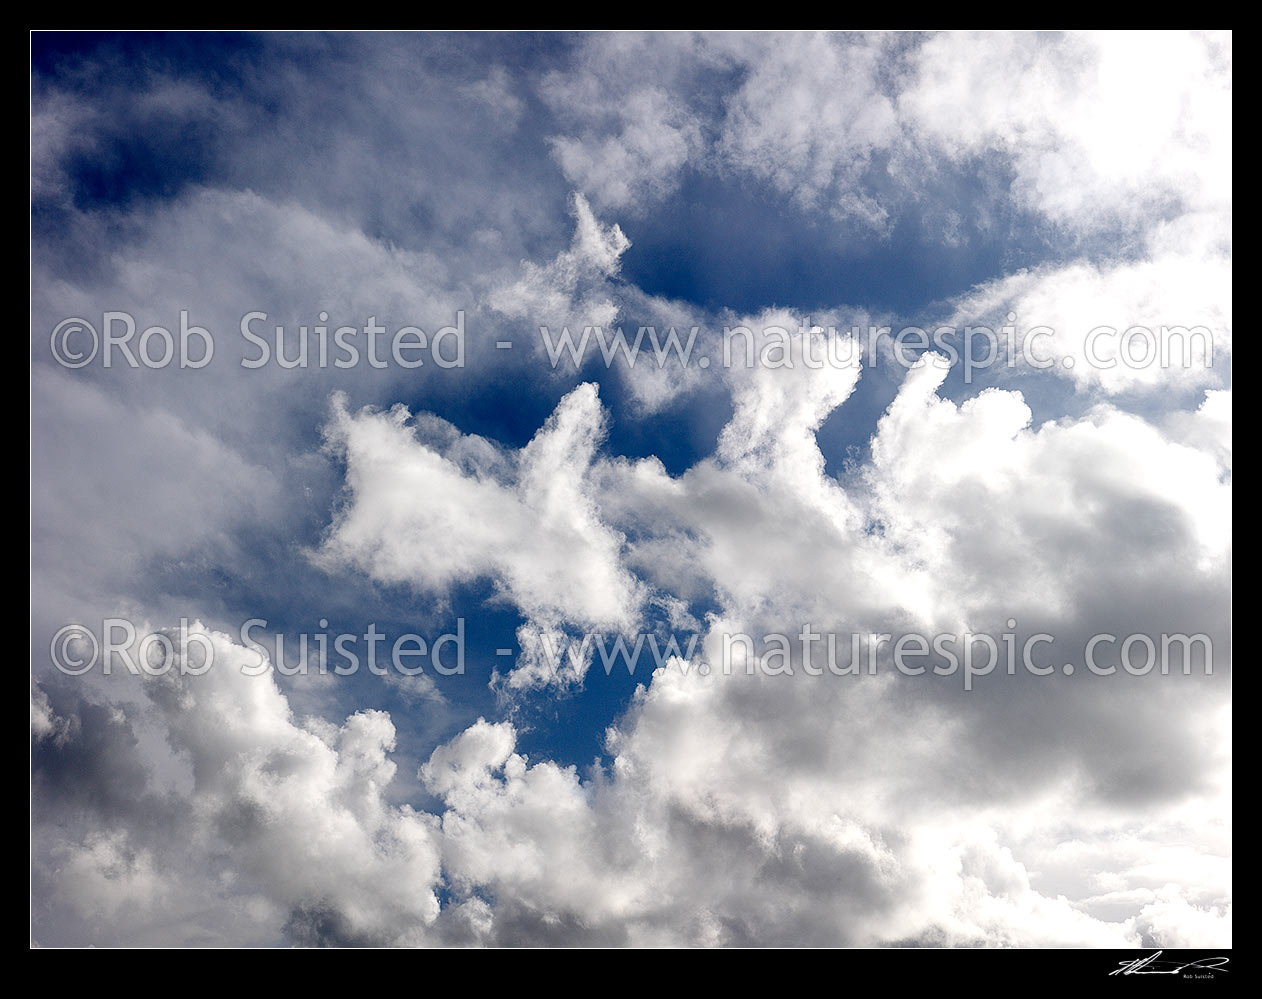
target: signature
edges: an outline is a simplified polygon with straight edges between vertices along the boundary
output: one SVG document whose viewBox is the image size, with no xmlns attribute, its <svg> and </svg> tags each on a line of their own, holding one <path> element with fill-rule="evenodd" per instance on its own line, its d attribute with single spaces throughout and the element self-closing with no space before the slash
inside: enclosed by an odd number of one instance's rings
<svg viewBox="0 0 1262 999">
<path fill-rule="evenodd" d="M 1230 962 L 1228 957 L 1207 957 L 1183 964 L 1168 960 L 1162 961 L 1157 960 L 1164 951 L 1160 950 L 1147 957 L 1122 962 L 1118 968 L 1109 973 L 1110 977 L 1115 975 L 1156 974 L 1175 975 L 1190 969 L 1200 969 L 1212 973 L 1219 970 L 1226 972 L 1226 964 Z"/>
</svg>

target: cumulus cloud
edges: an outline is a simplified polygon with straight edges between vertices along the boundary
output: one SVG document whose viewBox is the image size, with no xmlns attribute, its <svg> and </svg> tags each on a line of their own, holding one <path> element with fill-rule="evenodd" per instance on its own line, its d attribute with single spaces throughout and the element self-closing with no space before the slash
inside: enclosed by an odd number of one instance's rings
<svg viewBox="0 0 1262 999">
<path fill-rule="evenodd" d="M 575 71 L 545 77 L 542 92 L 574 130 L 553 139 L 555 153 L 569 180 L 608 208 L 644 210 L 673 191 L 683 170 L 732 171 L 764 182 L 783 195 L 870 233 L 886 233 L 903 213 L 919 213 L 947 244 L 960 241 L 961 209 L 925 204 L 930 190 L 951 190 L 946 174 L 967 166 L 1009 175 L 1012 203 L 1080 236 L 1119 230 L 1142 235 L 1180 218 L 1219 230 L 1229 213 L 1231 174 L 1231 34 L 942 32 L 927 34 L 728 33 L 675 35 L 667 42 L 652 36 L 595 37 L 584 42 Z M 986 216 L 993 206 L 971 204 L 963 208 Z M 740 86 L 723 89 L 733 76 Z"/>
<path fill-rule="evenodd" d="M 1111 804 L 1132 798 L 1169 815 L 1146 832 L 1158 839 L 1189 799 L 1213 800 L 1221 756 L 1211 733 L 1222 690 L 1116 683 L 1088 688 L 1059 679 L 999 677 L 979 703 L 903 678 L 832 680 L 810 676 L 798 657 L 794 676 L 704 675 L 677 661 L 655 673 L 628 716 L 610 735 L 611 775 L 588 784 L 546 762 L 531 767 L 515 752 L 511 727 L 481 723 L 436 753 L 421 773 L 429 790 L 445 800 L 444 831 L 456 836 L 448 868 L 472 899 L 484 888 L 538 915 L 651 941 L 634 891 L 615 913 L 610 884 L 653 885 L 654 906 L 673 906 L 689 942 L 742 942 L 749 933 L 780 942 L 1127 945 L 1143 937 L 1140 914 L 1092 916 L 1097 893 L 1047 894 L 1015 854 L 1031 835 L 1004 827 L 1001 808 L 1016 795 L 1042 815 L 1069 808 L 1085 815 L 1070 837 L 1093 840 L 1120 817 Z M 736 409 L 715 457 L 673 481 L 653 462 L 604 462 L 599 473 L 611 518 L 647 509 L 687 563 L 721 594 L 721 612 L 711 617 L 707 651 L 716 664 L 723 634 L 778 629 L 793 635 L 804 621 L 866 632 L 901 617 L 924 630 L 999 627 L 1008 613 L 1067 638 L 1104 603 L 1116 619 L 1149 627 L 1181 603 L 1225 638 L 1225 624 L 1212 609 L 1226 581 L 1229 500 L 1215 460 L 1170 440 L 1141 420 L 1103 408 L 1090 420 L 1032 429 L 1019 393 L 989 390 L 960 407 L 934 394 L 946 373 L 930 355 L 911 371 L 873 439 L 871 464 L 849 493 L 823 475 L 812 431 L 852 390 L 857 370 L 803 376 L 804 367 L 733 374 Z M 771 874 L 783 891 L 819 864 L 836 894 L 796 896 L 789 915 L 739 908 Z M 552 870 L 580 850 L 568 837 L 581 832 L 584 857 L 629 829 L 644 830 L 600 871 Z M 536 824 L 558 814 L 558 851 L 500 865 L 519 821 L 533 830 L 520 841 L 557 843 Z M 1099 727 L 1107 717 L 1163 714 L 1180 697 L 1187 713 L 1158 736 L 1145 725 Z M 741 863 L 712 872 L 696 854 L 724 842 Z M 679 872 L 663 873 L 664 858 L 689 857 L 687 890 L 670 890 Z M 1082 718 L 1068 730 L 1034 722 L 1035 703 L 1047 719 Z M 1123 520 L 1161 532 L 1161 541 L 1119 529 Z M 1112 596 L 1139 579 L 1152 579 L 1144 595 Z M 484 933 L 497 940 L 499 912 L 487 911 Z M 606 888 L 599 904 L 580 894 L 595 881 Z M 671 576 L 668 560 L 654 561 L 659 585 Z M 1184 901 L 1211 926 L 1213 909 Z M 1092 861 L 1106 871 L 1117 857 L 1106 851 Z M 639 554 L 647 565 L 659 550 L 648 544 Z"/>
<path fill-rule="evenodd" d="M 1012 165 L 1014 196 L 1055 222 L 1084 232 L 1117 220 L 1147 228 L 1175 202 L 1179 211 L 1224 210 L 1230 198 L 1231 127 L 1229 105 L 1220 99 L 1230 89 L 1230 35 L 1091 33 L 1067 35 L 1051 45 L 1039 33 L 942 33 L 930 39 L 916 52 L 914 81 L 899 96 L 899 109 L 909 127 L 951 158 L 1000 155 Z"/>
<path fill-rule="evenodd" d="M 962 327 L 973 325 L 999 331 L 1010 324 L 1014 332 L 1012 357 L 1027 371 L 1032 366 L 1068 378 L 1081 393 L 1094 388 L 1108 395 L 1194 390 L 1221 386 L 1229 366 L 1232 344 L 1232 279 L 1229 255 L 1181 253 L 1100 265 L 1084 262 L 1011 276 L 975 290 L 960 301 L 947 324 Z M 977 347 L 977 356 L 984 356 L 986 347 Z"/>
<path fill-rule="evenodd" d="M 444 596 L 454 584 L 489 576 L 522 614 L 559 641 L 561 626 L 630 630 L 638 619 L 643 588 L 621 563 L 622 536 L 601 520 L 586 480 L 605 422 L 595 386 L 587 382 L 570 392 L 527 446 L 514 455 L 497 452 L 486 440 L 457 437 L 441 451 L 416 438 L 407 412 L 399 406 L 387 413 L 351 413 L 337 400 L 328 436 L 346 458 L 350 501 L 317 556 L 325 566 L 358 568 L 380 582 L 410 584 L 422 592 Z M 509 683 L 524 686 L 562 678 L 547 671 L 547 657 L 528 647 Z M 579 662 L 564 676 L 581 681 L 586 664 Z"/>
<path fill-rule="evenodd" d="M 764 36 L 741 54 L 750 71 L 742 87 L 729 101 L 718 148 L 723 160 L 734 168 L 760 178 L 809 209 L 822 209 L 839 218 L 857 220 L 861 228 L 882 231 L 889 227 L 889 211 L 882 196 L 864 181 L 869 170 L 881 171 L 874 155 L 888 151 L 900 138 L 895 106 L 886 92 L 882 78 L 894 56 L 891 36 L 872 35 L 842 40 L 815 34 L 800 36 Z"/>
<path fill-rule="evenodd" d="M 1231 939 L 1231 35 L 610 33 L 576 37 L 524 59 L 511 39 L 279 37 L 224 54 L 215 86 L 181 63 L 104 46 L 43 64 L 32 83 L 32 933 L 37 942 L 79 944 L 1221 946 Z M 759 204 L 816 227 L 793 239 L 848 238 L 968 264 L 941 301 L 874 283 L 872 316 L 1051 329 L 1038 346 L 1052 366 L 1006 365 L 975 387 L 933 351 L 905 371 L 848 334 L 842 303 L 798 300 L 788 279 L 776 306 L 730 306 L 639 285 L 632 247 L 662 253 L 656 214 L 723 189 L 708 212 Z M 266 671 L 229 633 L 259 605 L 291 631 L 306 621 L 509 610 L 518 656 L 507 674 L 479 660 L 493 690 L 449 687 L 430 676 L 323 684 Z M 241 370 L 239 316 L 257 307 L 276 325 L 378 321 L 437 329 L 468 309 L 468 369 Z M 187 616 L 216 659 L 203 675 L 56 677 L 45 640 L 63 623 L 123 611 L 166 627 Z M 46 338 L 60 317 L 134 306 L 138 321 L 172 324 L 184 309 L 226 348 L 205 371 L 53 368 Z M 696 364 L 600 363 L 598 344 L 553 364 L 545 351 L 492 346 L 520 331 L 638 323 L 699 329 Z M 1038 662 L 1051 673 L 900 674 L 887 639 L 906 633 L 1048 635 Z M 1112 677 L 1083 669 L 1085 643 L 1104 634 L 1203 634 L 1213 647 L 1191 674 L 1130 675 L 1116 641 L 1100 654 Z M 614 688 L 578 638 L 697 631 L 699 643 Z M 1174 363 L 1102 367 L 1120 345 L 1090 330 L 1145 325 Z M 970 257 L 977 234 L 1006 225 L 1033 259 Z M 579 733 L 540 732 L 533 718 L 577 704 Z M 740 327 L 727 362 L 717 327 Z"/>
<path fill-rule="evenodd" d="M 550 140 L 554 157 L 567 179 L 607 209 L 628 209 L 660 199 L 678 187 L 680 171 L 703 150 L 702 118 L 687 96 L 690 81 L 719 60 L 706 54 L 697 37 L 688 33 L 652 36 L 628 33 L 600 33 L 584 39 L 576 64 L 565 71 L 548 72 L 539 82 L 540 94 L 571 132 L 554 135 Z"/>
<path fill-rule="evenodd" d="M 605 226 L 596 219 L 585 197 L 577 193 L 573 199 L 575 230 L 570 248 L 558 254 L 552 262 L 542 266 L 523 261 L 523 273 L 517 281 L 494 290 L 489 300 L 493 308 L 506 315 L 561 327 L 566 324 L 604 326 L 612 325 L 618 314 L 617 304 L 608 297 L 607 279 L 617 273 L 620 257 L 631 244 L 617 224 Z"/>
<path fill-rule="evenodd" d="M 53 818 L 64 805 L 72 836 L 37 851 L 35 879 L 53 890 L 35 916 L 35 936 L 56 943 L 58 908 L 65 906 L 67 919 L 96 919 L 96 940 L 164 940 L 161 913 L 182 920 L 203 894 L 211 907 L 196 937 L 241 942 L 241 929 L 231 925 L 230 911 L 243 906 L 254 915 L 245 929 L 276 941 L 281 928 L 295 942 L 310 944 L 415 944 L 437 915 L 438 857 L 433 819 L 390 801 L 385 793 L 394 775 L 395 728 L 385 712 L 359 711 L 330 731 L 314 731 L 297 723 L 270 674 L 257 675 L 257 656 L 224 635 L 196 626 L 189 632 L 212 647 L 215 667 L 198 676 L 180 674 L 191 647 L 181 646 L 169 672 L 145 686 L 145 699 L 168 743 L 187 768 L 187 784 L 165 793 L 154 787 L 133 752 L 132 721 L 119 709 L 74 702 L 32 731 L 38 819 Z M 114 797 L 67 800 L 69 775 L 84 780 L 83 756 L 90 752 L 97 758 L 91 769 L 107 773 L 132 759 L 131 792 Z"/>
</svg>

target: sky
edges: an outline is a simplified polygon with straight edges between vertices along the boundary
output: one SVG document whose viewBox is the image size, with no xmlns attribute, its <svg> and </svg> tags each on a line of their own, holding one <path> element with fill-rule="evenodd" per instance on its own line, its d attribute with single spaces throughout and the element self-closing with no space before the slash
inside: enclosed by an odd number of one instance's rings
<svg viewBox="0 0 1262 999">
<path fill-rule="evenodd" d="M 31 938 L 36 946 L 667 946 L 1206 947 L 1231 945 L 1231 33 L 33 33 L 31 42 Z M 617 637 L 639 658 L 606 658 Z"/>
</svg>

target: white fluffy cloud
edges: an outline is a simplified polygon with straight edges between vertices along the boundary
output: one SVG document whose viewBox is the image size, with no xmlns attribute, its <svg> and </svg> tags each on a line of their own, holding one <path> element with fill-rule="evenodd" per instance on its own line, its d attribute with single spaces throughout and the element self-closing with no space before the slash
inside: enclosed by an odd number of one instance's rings
<svg viewBox="0 0 1262 999">
<path fill-rule="evenodd" d="M 141 321 L 170 322 L 180 313 L 233 336 L 240 313 L 257 307 L 294 326 L 332 304 L 338 319 L 444 324 L 468 305 L 476 363 L 443 386 L 427 372 L 240 373 L 232 355 L 204 373 L 34 371 L 33 381 L 33 934 L 48 943 L 1204 946 L 1231 943 L 1231 36 L 1227 35 L 595 35 L 568 42 L 546 71 L 474 60 L 447 79 L 401 44 L 350 40 L 330 75 L 303 87 L 300 63 L 328 41 L 278 41 L 290 69 L 243 103 L 153 73 L 132 114 L 62 82 L 41 81 L 33 99 L 33 192 L 81 241 L 38 238 L 31 339 L 41 353 L 58 316 L 142 303 Z M 880 239 L 910 213 L 931 237 L 961 247 L 965 225 L 1016 215 L 1058 250 L 1028 270 L 997 275 L 933 308 L 951 323 L 1046 324 L 1052 371 L 1006 370 L 986 389 L 961 388 L 933 353 L 906 371 L 803 361 L 810 354 L 856 357 L 858 346 L 787 305 L 744 316 L 652 295 L 622 278 L 629 231 L 694 176 L 747 187 L 841 232 Z M 301 621 L 320 598 L 349 618 L 401 586 L 437 612 L 483 583 L 524 619 L 515 668 L 473 709 L 428 676 L 380 684 L 390 714 L 350 682 L 321 701 L 299 683 L 248 674 L 254 654 L 223 634 L 238 603 L 265 602 Z M 720 669 L 726 636 L 799 635 L 804 627 L 843 638 L 888 633 L 1048 633 L 1052 675 L 902 676 L 872 639 L 876 675 L 821 675 L 825 646 L 781 656 L 775 672 Z M 531 752 L 519 708 L 605 681 L 589 653 L 554 660 L 572 637 L 674 628 L 701 631 L 698 651 L 647 671 L 588 771 Z M 134 127 L 194 120 L 262 134 L 253 104 L 281 109 L 276 140 L 223 152 L 220 171 L 114 215 L 74 203 L 76 155 L 107 152 Z M 217 658 L 208 674 L 74 684 L 52 675 L 42 637 L 64 621 L 119 609 L 171 623 L 193 603 Z M 747 326 L 763 363 L 721 365 L 713 329 L 699 340 L 710 369 L 620 365 L 617 381 L 488 346 L 519 327 L 613 325 L 627 321 Z M 1081 667 L 1084 642 L 1101 633 L 1205 633 L 1213 641 L 1212 675 L 1093 676 Z M 609 447 L 610 410 L 631 421 L 699 397 L 731 415 L 683 469 Z M 535 376 L 553 412 L 509 447 L 440 417 L 459 390 L 509 392 L 508 364 Z M 1171 366 L 1092 366 L 1083 336 L 1104 325 L 1207 326 L 1214 351 Z M 833 475 L 820 435 L 838 424 L 862 447 Z M 434 100 L 383 99 L 382 71 Z M 434 704 L 451 713 L 440 737 L 411 717 Z M 364 110 L 339 123 L 333 97 L 344 88 Z M 570 185 L 573 235 L 565 245 L 564 184 Z"/>
<path fill-rule="evenodd" d="M 345 454 L 350 502 L 322 547 L 319 558 L 325 566 L 358 568 L 380 582 L 409 584 L 423 592 L 445 596 L 452 585 L 488 576 L 536 628 L 543 628 L 559 642 L 561 626 L 631 630 L 638 620 L 643 588 L 621 563 L 622 536 L 601 520 L 587 481 L 595 450 L 603 434 L 604 416 L 594 384 L 582 384 L 563 399 L 546 424 L 520 453 L 506 454 L 481 438 L 454 436 L 441 451 L 416 438 L 402 406 L 388 413 L 350 414 L 339 400 L 329 432 L 331 442 Z M 520 685 L 552 681 L 546 656 L 528 648 L 510 682 Z M 584 666 L 578 662 L 567 679 L 581 680 Z"/>
<path fill-rule="evenodd" d="M 1230 35 L 1106 32 L 1068 35 L 1049 45 L 1045 36 L 1032 32 L 940 33 L 916 52 L 914 80 L 899 94 L 899 109 L 907 128 L 950 158 L 1000 156 L 1012 164 L 1014 197 L 1053 221 L 1083 232 L 1117 219 L 1147 228 L 1166 200 L 1175 200 L 1183 211 L 1223 211 L 1229 206 L 1231 185 L 1231 123 L 1229 94 L 1231 75 Z"/>
<path fill-rule="evenodd" d="M 612 326 L 618 314 L 618 307 L 608 296 L 607 278 L 617 273 L 620 257 L 631 244 L 617 224 L 604 226 L 595 217 L 586 199 L 580 194 L 574 196 L 573 208 L 576 224 L 571 247 L 543 267 L 525 261 L 523 275 L 516 281 L 494 290 L 489 299 L 491 307 L 508 316 L 559 327 L 570 323 L 578 329 L 585 325 Z"/>
<path fill-rule="evenodd" d="M 884 92 L 881 77 L 894 57 L 893 36 L 871 36 L 842 40 L 816 34 L 799 36 L 762 35 L 740 54 L 748 67 L 748 77 L 729 103 L 718 149 L 730 166 L 769 182 L 777 190 L 798 200 L 805 209 L 823 210 L 841 219 L 855 219 L 865 228 L 881 231 L 888 227 L 890 213 L 865 182 L 865 172 L 875 167 L 873 154 L 887 151 L 899 141 L 899 125 L 893 100 Z"/>
<path fill-rule="evenodd" d="M 1019 206 L 1081 233 L 1119 222 L 1145 230 L 1169 212 L 1220 214 L 1229 211 L 1231 184 L 1231 34 L 1137 33 L 942 32 L 922 37 L 893 34 L 762 33 L 705 35 L 593 37 L 585 42 L 576 71 L 544 80 L 543 94 L 575 131 L 552 140 L 566 178 L 608 208 L 644 207 L 672 191 L 683 168 L 732 169 L 766 181 L 785 195 L 877 231 L 887 228 L 891 214 L 916 198 L 944 165 L 976 160 L 1012 171 L 1012 195 Z M 705 74 L 736 73 L 742 84 L 722 100 L 705 99 Z"/>
<path fill-rule="evenodd" d="M 1050 267 L 998 280 L 962 298 L 948 324 L 958 327 L 977 325 L 1000 331 L 1011 322 L 1015 359 L 1026 371 L 1032 366 L 1070 379 L 1079 391 L 1097 389 L 1108 395 L 1195 390 L 1225 385 L 1230 367 L 1232 344 L 1232 268 L 1229 254 L 1183 252 L 1097 266 L 1084 261 L 1061 267 Z M 980 345 L 974 356 L 985 356 L 986 346 Z"/>
<path fill-rule="evenodd" d="M 187 928 L 191 939 L 240 941 L 242 932 L 272 935 L 283 925 L 292 938 L 305 943 L 416 944 L 438 916 L 439 853 L 434 818 L 392 803 L 385 794 L 394 774 L 395 729 L 388 715 L 374 710 L 357 711 L 339 727 L 299 723 L 270 675 L 256 675 L 257 656 L 223 635 L 195 625 L 189 632 L 213 647 L 214 667 L 199 676 L 181 675 L 178 661 L 165 676 L 149 681 L 144 692 L 150 718 L 188 769 L 185 785 L 165 791 L 140 785 L 141 794 L 120 798 L 98 815 L 99 825 L 36 852 L 35 881 L 54 886 L 47 903 L 66 905 L 70 918 L 97 919 L 97 939 L 160 942 L 166 939 L 162 918 L 183 920 L 205 895 L 203 925 Z M 87 705 L 69 701 L 61 714 L 48 710 L 52 725 L 33 731 L 37 786 L 48 789 L 47 808 L 62 807 L 54 774 L 89 753 L 106 751 L 99 764 L 127 767 L 133 720 L 117 708 L 104 717 Z M 75 803 L 67 800 L 65 815 L 77 826 Z M 192 663 L 202 663 L 202 645 L 189 652 Z M 243 912 L 248 917 L 245 927 L 231 925 Z"/>
<path fill-rule="evenodd" d="M 1222 862 L 1209 843 L 1182 860 L 1193 881 L 1156 891 L 1143 871 L 1119 869 L 1120 852 L 1104 848 L 1082 863 L 1117 881 L 1109 895 L 1137 900 L 1120 910 L 1101 899 L 1097 883 L 1041 885 L 1027 865 L 1060 843 L 1108 841 L 1131 799 L 1147 801 L 1151 820 L 1133 839 L 1150 850 L 1183 824 L 1189 801 L 1223 822 L 1222 747 L 1214 734 L 1224 695 L 1221 686 L 1120 680 L 1002 677 L 972 700 L 925 679 L 814 677 L 798 656 L 793 676 L 704 675 L 678 661 L 654 674 L 628 716 L 609 736 L 610 773 L 587 782 L 547 761 L 531 765 L 516 752 L 512 726 L 481 722 L 435 753 L 421 773 L 428 789 L 443 800 L 444 864 L 483 940 L 548 939 L 548 928 L 581 926 L 599 940 L 660 942 L 649 916 L 668 910 L 676 940 L 883 943 L 906 939 L 953 944 L 1124 945 L 1158 937 L 1159 915 L 1206 944 L 1221 925 L 1221 892 L 1191 873 Z M 1102 406 L 1087 419 L 1033 428 L 1019 392 L 988 390 L 960 406 L 935 395 L 945 373 L 929 355 L 909 374 L 872 440 L 872 462 L 845 488 L 825 476 L 813 431 L 853 391 L 857 369 L 731 369 L 734 413 L 714 457 L 672 480 L 655 461 L 599 461 L 586 489 L 601 516 L 638 532 L 628 559 L 666 593 L 713 586 L 722 607 L 711 619 L 705 651 L 716 664 L 725 632 L 796 634 L 803 624 L 867 633 L 894 624 L 934 631 L 1002 630 L 1009 614 L 1022 619 L 1025 634 L 1045 628 L 1069 645 L 1086 638 L 1095 615 L 1147 630 L 1186 612 L 1221 641 L 1230 549 L 1229 491 L 1219 462 L 1130 415 Z M 359 481 L 352 460 L 353 521 L 392 493 Z M 1176 697 L 1183 707 L 1162 731 L 1105 724 L 1118 711 L 1146 720 L 1169 712 Z M 400 430 L 382 465 L 398 470 L 419 445 Z M 391 552 L 421 574 L 434 563 L 423 547 Z M 1048 845 L 1049 822 L 1068 812 L 1081 818 Z M 750 325 L 796 327 L 794 316 L 769 314 Z M 1013 826 L 1006 811 L 1021 801 L 1026 826 Z M 1170 782 L 1154 781 L 1149 766 L 1173 768 Z M 726 849 L 727 864 L 717 869 L 703 854 Z M 771 883 L 773 901 L 753 901 Z M 428 537 L 402 528 L 389 537 Z M 483 910 L 482 891 L 499 901 Z"/>
</svg>

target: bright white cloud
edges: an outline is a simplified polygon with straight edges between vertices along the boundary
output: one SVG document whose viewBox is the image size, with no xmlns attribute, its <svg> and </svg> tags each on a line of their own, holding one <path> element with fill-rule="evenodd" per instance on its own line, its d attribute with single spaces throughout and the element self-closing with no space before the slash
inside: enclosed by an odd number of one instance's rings
<svg viewBox="0 0 1262 999">
<path fill-rule="evenodd" d="M 382 583 L 408 583 L 423 592 L 444 597 L 453 585 L 488 576 L 524 615 L 559 639 L 561 626 L 629 630 L 637 623 L 643 588 L 621 564 L 622 536 L 602 521 L 586 478 L 603 433 L 604 417 L 595 385 L 587 383 L 567 394 L 546 424 L 518 454 L 501 454 L 480 438 L 459 438 L 443 452 L 417 439 L 402 406 L 387 413 L 348 413 L 344 401 L 336 402 L 329 440 L 346 456 L 350 502 L 319 553 L 319 561 L 330 568 L 356 567 Z M 527 649 L 513 683 L 518 685 L 550 682 L 546 658 Z M 569 679 L 582 680 L 583 666 L 571 669 Z"/>
<path fill-rule="evenodd" d="M 212 645 L 215 666 L 199 676 L 179 675 L 184 654 L 201 663 L 202 648 L 183 649 L 169 673 L 148 683 L 144 693 L 153 719 L 190 770 L 188 790 L 156 796 L 151 792 L 120 803 L 106 828 L 86 832 L 81 843 L 63 841 L 38 852 L 35 877 L 56 886 L 56 898 L 80 917 L 104 919 L 100 929 L 122 939 L 162 938 L 162 930 L 143 927 L 163 914 L 178 916 L 203 893 L 211 899 L 204 933 L 239 940 L 241 932 L 222 922 L 234 896 L 247 896 L 254 914 L 246 930 L 258 933 L 260 921 L 305 943 L 416 944 L 438 915 L 439 858 L 434 819 L 388 800 L 386 792 L 397 767 L 388 755 L 395 745 L 395 729 L 388 714 L 361 710 L 330 731 L 315 731 L 298 724 L 270 674 L 257 675 L 257 656 L 224 635 L 194 625 L 189 632 Z M 104 748 L 96 724 L 82 707 L 54 720 L 70 733 L 54 743 L 44 728 L 37 732 L 34 752 L 50 765 L 86 744 Z M 124 765 L 130 722 L 120 714 L 109 724 L 122 740 L 107 758 Z"/>
<path fill-rule="evenodd" d="M 392 586 L 410 587 L 436 613 L 481 582 L 524 618 L 513 671 L 494 678 L 499 715 L 463 704 L 430 676 L 387 679 L 367 706 L 361 686 L 313 689 L 246 673 L 254 654 L 210 627 L 217 667 L 206 675 L 75 685 L 52 678 L 40 648 L 31 695 L 36 937 L 49 942 L 123 943 L 1202 946 L 1230 943 L 1231 219 L 1230 34 L 602 35 L 573 39 L 544 71 L 472 60 L 448 78 L 400 44 L 352 39 L 326 79 L 300 71 L 322 39 L 277 42 L 289 64 L 254 102 L 278 110 L 273 139 L 223 150 L 220 171 L 115 212 L 76 205 L 76 156 L 114 151 L 138 127 L 195 121 L 262 136 L 253 106 L 153 72 L 130 113 L 59 78 L 33 95 L 32 191 L 75 238 L 37 237 L 31 337 L 39 352 L 58 317 L 139 303 L 140 320 L 170 323 L 182 310 L 233 339 L 240 314 L 261 307 L 292 327 L 332 305 L 338 319 L 439 325 L 470 308 L 470 371 L 449 373 L 458 389 L 501 394 L 526 371 L 556 406 L 522 448 L 507 447 L 447 422 L 433 372 L 241 373 L 234 357 L 202 373 L 33 373 L 33 645 L 49 623 L 126 608 L 154 620 L 233 614 L 232 600 L 273 600 L 299 619 L 321 598 L 351 617 Z M 937 306 L 948 322 L 1047 326 L 1051 372 L 1003 369 L 991 388 L 962 388 L 931 353 L 910 370 L 806 363 L 809 356 L 857 357 L 857 345 L 802 315 L 803 302 L 744 316 L 656 296 L 624 280 L 627 233 L 697 176 L 877 240 L 908 219 L 956 251 L 997 218 L 1017 218 L 1056 252 L 1026 271 L 999 274 Z M 1071 661 L 1092 633 L 1208 632 L 1216 652 L 1213 676 L 986 675 L 967 693 L 960 677 L 900 676 L 877 643 L 878 676 L 814 675 L 826 650 L 781 656 L 777 675 L 697 669 L 722 662 L 725 635 L 799 634 L 804 625 L 824 634 L 1050 632 L 1052 666 Z M 556 659 L 576 635 L 700 629 L 700 652 L 647 672 L 590 771 L 531 753 L 521 705 L 605 681 L 590 650 Z M 612 386 L 587 381 L 597 349 L 545 371 L 544 351 L 490 351 L 501 332 L 631 322 L 747 326 L 757 363 L 725 365 L 713 327 L 698 339 L 709 369 L 619 363 Z M 608 446 L 609 409 L 632 421 L 696 400 L 730 406 L 730 419 L 683 471 Z M 1206 326 L 1213 347 L 1166 366 L 1090 365 L 1085 334 L 1104 325 Z M 866 447 L 833 476 L 819 433 L 837 421 Z M 413 716 L 435 706 L 447 713 L 439 736 Z M 382 81 L 408 80 L 408 101 Z M 345 90 L 358 112 L 337 118 Z"/>
<path fill-rule="evenodd" d="M 586 199 L 580 194 L 574 196 L 573 207 L 576 225 L 571 247 L 545 266 L 524 262 L 523 275 L 516 281 L 493 291 L 489 300 L 491 307 L 511 317 L 529 319 L 532 324 L 547 324 L 559 328 L 569 323 L 578 331 L 583 325 L 612 326 L 618 314 L 617 304 L 609 299 L 606 279 L 617 273 L 620 256 L 631 245 L 617 224 L 605 226 L 596 219 Z"/>
</svg>

